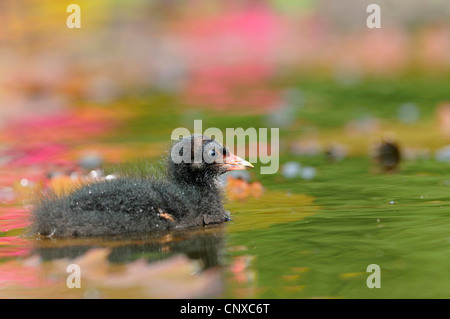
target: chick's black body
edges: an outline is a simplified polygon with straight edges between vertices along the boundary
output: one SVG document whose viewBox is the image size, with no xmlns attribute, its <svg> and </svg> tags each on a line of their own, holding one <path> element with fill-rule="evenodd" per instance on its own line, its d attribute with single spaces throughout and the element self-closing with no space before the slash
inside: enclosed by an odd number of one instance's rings
<svg viewBox="0 0 450 319">
<path fill-rule="evenodd" d="M 229 214 L 224 209 L 222 201 L 222 190 L 216 178 L 227 170 L 227 165 L 220 162 L 213 161 L 198 163 L 175 163 L 169 158 L 167 164 L 167 178 L 148 178 L 124 177 L 95 183 L 87 185 L 65 197 L 50 196 L 42 200 L 34 210 L 33 232 L 40 235 L 67 237 L 74 236 L 97 236 L 152 231 L 195 226 L 206 224 L 226 222 Z M 194 150 L 193 140 L 201 139 L 200 148 L 205 149 L 214 149 L 213 154 L 219 157 L 216 153 L 226 158 L 229 153 L 223 146 L 211 139 L 194 135 L 181 141 Z"/>
</svg>

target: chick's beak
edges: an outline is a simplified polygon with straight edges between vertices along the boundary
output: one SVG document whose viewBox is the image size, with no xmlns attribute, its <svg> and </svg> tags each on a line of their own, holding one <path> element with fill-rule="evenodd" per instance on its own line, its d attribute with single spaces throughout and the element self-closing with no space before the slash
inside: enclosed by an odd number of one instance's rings
<svg viewBox="0 0 450 319">
<path fill-rule="evenodd" d="M 227 170 L 227 171 L 236 170 L 242 170 L 249 169 L 254 167 L 252 164 L 245 160 L 233 154 L 231 154 L 225 158 L 223 164 L 224 165 L 226 166 Z"/>
</svg>

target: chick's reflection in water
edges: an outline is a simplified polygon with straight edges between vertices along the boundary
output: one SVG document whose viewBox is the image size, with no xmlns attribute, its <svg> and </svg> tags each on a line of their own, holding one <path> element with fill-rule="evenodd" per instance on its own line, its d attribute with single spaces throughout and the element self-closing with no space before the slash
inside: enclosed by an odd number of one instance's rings
<svg viewBox="0 0 450 319">
<path fill-rule="evenodd" d="M 81 256 L 90 249 L 95 248 L 108 248 L 112 250 L 109 256 L 109 261 L 115 263 L 127 263 L 138 259 L 143 258 L 150 262 L 156 261 L 168 258 L 172 256 L 181 254 L 186 256 L 190 259 L 199 261 L 203 269 L 222 265 L 222 257 L 224 249 L 225 225 L 212 225 L 208 226 L 181 230 L 166 231 L 150 235 L 121 236 L 106 238 L 88 238 L 54 239 L 45 238 L 36 241 L 34 252 L 38 255 L 45 261 L 66 258 L 73 259 Z"/>
</svg>

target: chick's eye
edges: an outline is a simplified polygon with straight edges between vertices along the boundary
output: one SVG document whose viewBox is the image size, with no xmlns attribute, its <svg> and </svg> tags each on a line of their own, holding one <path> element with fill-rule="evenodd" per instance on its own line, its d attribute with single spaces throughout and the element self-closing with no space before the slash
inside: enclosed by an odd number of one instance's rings
<svg viewBox="0 0 450 319">
<path fill-rule="evenodd" d="M 216 157 L 217 154 L 215 149 L 213 149 L 210 151 L 210 155 L 213 157 Z"/>
</svg>

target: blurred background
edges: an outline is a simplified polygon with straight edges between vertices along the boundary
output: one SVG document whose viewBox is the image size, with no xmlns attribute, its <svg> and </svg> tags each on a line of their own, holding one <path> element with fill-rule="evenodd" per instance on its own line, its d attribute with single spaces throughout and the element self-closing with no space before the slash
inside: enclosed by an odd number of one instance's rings
<svg viewBox="0 0 450 319">
<path fill-rule="evenodd" d="M 33 245 L 19 236 L 27 225 L 34 192 L 49 187 L 61 189 L 71 180 L 86 176 L 97 178 L 109 165 L 149 159 L 159 159 L 167 147 L 172 130 L 180 126 L 192 129 L 195 118 L 203 120 L 203 128 L 271 127 L 280 128 L 280 170 L 276 175 L 260 176 L 255 169 L 251 174 L 231 177 L 228 181 L 230 207 L 242 217 L 227 230 L 226 261 L 213 263 L 227 266 L 227 282 L 218 295 L 236 297 L 339 297 L 404 296 L 447 296 L 441 270 L 447 265 L 449 219 L 434 207 L 446 207 L 449 187 L 450 133 L 450 2 L 446 0 L 377 0 L 381 10 L 381 29 L 368 29 L 366 7 L 375 1 L 321 0 L 162 1 L 77 0 L 81 10 L 81 29 L 69 29 L 66 25 L 68 1 L 0 1 L 0 255 L 6 268 L 33 253 Z M 370 291 L 354 280 L 364 280 L 365 266 L 378 260 L 390 270 L 393 285 L 389 295 Z M 421 251 L 430 253 L 428 275 L 435 279 L 436 285 L 425 293 L 406 278 L 431 281 L 430 277 L 414 272 L 425 263 L 416 257 Z M 400 158 L 388 150 L 388 163 L 394 155 L 394 170 L 380 156 L 387 142 L 401 153 Z M 404 217 L 385 215 L 393 206 L 403 204 Z M 4 275 L 6 281 L 23 285 L 23 274 Z M 316 218 L 310 227 L 305 218 L 319 212 Z"/>
<path fill-rule="evenodd" d="M 58 139 L 63 144 L 71 143 L 69 137 L 51 133 L 60 124 L 66 136 L 75 127 L 64 124 L 63 119 L 81 127 L 88 117 L 92 125 L 88 130 L 101 134 L 109 127 L 109 135 L 134 142 L 167 141 L 168 133 L 178 126 L 192 127 L 194 119 L 204 119 L 206 126 L 231 127 L 280 127 L 282 134 L 295 133 L 297 138 L 307 133 L 320 140 L 322 128 L 344 126 L 358 136 L 363 131 L 377 131 L 387 118 L 397 120 L 403 124 L 413 124 L 431 118 L 439 105 L 438 121 L 443 132 L 450 132 L 446 96 L 450 63 L 449 6 L 448 1 L 380 1 L 382 28 L 370 30 L 366 25 L 368 1 L 244 1 L 194 1 L 187 3 L 179 1 L 135 1 L 131 4 L 120 1 L 80 1 L 82 29 L 66 28 L 68 2 L 44 1 L 2 1 L 0 13 L 3 27 L 0 36 L 0 126 L 5 129 L 12 126 L 21 128 L 21 134 L 2 139 L 3 145 L 16 142 L 21 145 Z M 418 137 L 425 146 L 439 146 L 433 131 Z M 71 138 L 82 138 L 84 147 L 93 142 L 92 138 L 83 139 L 78 131 Z M 124 121 L 134 122 L 118 134 L 117 126 Z M 348 146 L 352 152 L 355 145 L 363 143 L 355 140 Z M 38 135 L 50 127 L 48 136 Z M 22 125 L 11 125 L 18 120 Z M 48 125 L 39 125 L 41 119 Z"/>
</svg>

